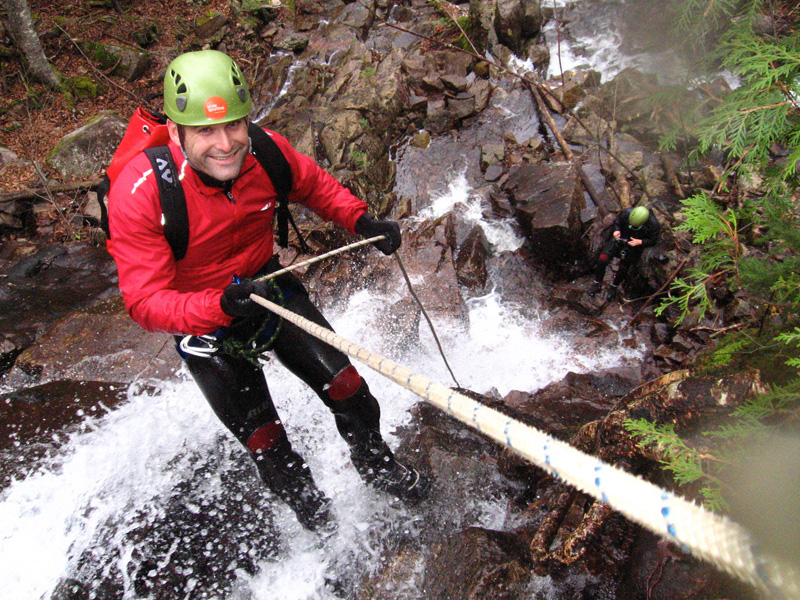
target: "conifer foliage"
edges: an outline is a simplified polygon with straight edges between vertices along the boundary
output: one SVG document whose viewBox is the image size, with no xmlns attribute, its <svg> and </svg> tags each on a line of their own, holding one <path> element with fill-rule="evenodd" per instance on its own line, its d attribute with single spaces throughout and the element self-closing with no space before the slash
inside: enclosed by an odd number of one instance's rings
<svg viewBox="0 0 800 600">
<path fill-rule="evenodd" d="M 726 511 L 726 495 L 732 493 L 719 478 L 728 466 L 736 464 L 736 453 L 789 421 L 800 409 L 800 283 L 800 177 L 800 9 L 795 2 L 767 2 L 759 0 L 689 0 L 682 3 L 678 25 L 709 66 L 732 75 L 737 85 L 700 119 L 693 132 L 675 132 L 661 141 L 664 148 L 693 143 L 690 159 L 697 161 L 712 153 L 725 156 L 724 173 L 711 191 L 699 193 L 683 201 L 679 230 L 688 231 L 699 254 L 695 266 L 673 281 L 668 295 L 661 302 L 656 314 L 673 314 L 675 324 L 700 321 L 714 303 L 710 289 L 723 286 L 761 311 L 750 320 L 737 324 L 738 330 L 718 339 L 716 351 L 704 360 L 710 369 L 734 362 L 738 355 L 772 352 L 775 364 L 786 363 L 789 376 L 731 413 L 728 420 L 704 434 L 716 450 L 701 453 L 686 444 L 671 426 L 647 422 L 642 419 L 626 421 L 625 427 L 641 444 L 661 447 L 664 467 L 678 485 L 690 484 L 711 510 Z"/>
</svg>

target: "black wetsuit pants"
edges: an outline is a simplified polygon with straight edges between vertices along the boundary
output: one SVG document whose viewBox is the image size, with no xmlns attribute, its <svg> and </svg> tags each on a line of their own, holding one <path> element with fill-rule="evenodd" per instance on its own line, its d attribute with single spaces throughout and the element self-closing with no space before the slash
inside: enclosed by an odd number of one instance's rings
<svg viewBox="0 0 800 600">
<path fill-rule="evenodd" d="M 618 241 L 612 238 L 603 247 L 600 252 L 595 270 L 594 278 L 596 282 L 602 283 L 607 266 L 615 257 L 620 256 L 619 266 L 612 283 L 613 286 L 619 286 L 626 276 L 632 266 L 641 258 L 643 251 L 643 246 L 630 246 L 626 243 Z"/>
<path fill-rule="evenodd" d="M 223 423 L 248 450 L 255 461 L 262 479 L 271 489 L 297 511 L 298 505 L 318 493 L 305 462 L 292 448 L 272 400 L 262 368 L 244 358 L 230 355 L 221 350 L 209 356 L 182 354 L 190 372 L 214 411 Z M 380 408 L 367 385 L 343 353 L 284 320 L 273 342 L 272 351 L 279 361 L 311 388 L 332 412 L 339 432 L 349 445 L 352 461 L 363 479 L 369 483 L 374 473 L 394 462 L 394 457 L 379 432 Z M 284 296 L 284 307 L 330 330 L 330 325 L 312 303 L 299 280 L 288 272 L 277 279 Z M 275 270 L 276 262 L 269 271 Z"/>
</svg>

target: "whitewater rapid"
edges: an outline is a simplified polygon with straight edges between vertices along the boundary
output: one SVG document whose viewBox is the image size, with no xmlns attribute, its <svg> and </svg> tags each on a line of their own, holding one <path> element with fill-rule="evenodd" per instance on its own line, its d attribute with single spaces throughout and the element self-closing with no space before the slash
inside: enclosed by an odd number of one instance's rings
<svg viewBox="0 0 800 600">
<path fill-rule="evenodd" d="M 137 525 L 129 515 L 156 522 L 168 497 L 180 482 L 190 481 L 198 458 L 214 454 L 217 473 L 233 468 L 230 457 L 244 453 L 218 421 L 185 370 L 167 380 L 130 385 L 128 402 L 101 417 L 92 418 L 82 433 L 74 434 L 63 446 L 63 453 L 26 478 L 14 482 L 0 495 L 0 591 L 9 600 L 47 599 L 60 579 L 73 571 L 75 558 L 88 550 L 107 552 L 109 548 L 94 548 L 100 529 L 119 521 L 108 542 L 120 555 L 117 566 L 123 573 L 134 552 L 124 535 Z M 343 574 L 368 572 L 377 566 L 383 541 L 389 531 L 413 535 L 421 525 L 411 513 L 363 485 L 350 464 L 347 447 L 336 431 L 331 415 L 315 395 L 274 360 L 264 366 L 274 401 L 295 449 L 305 457 L 320 488 L 332 498 L 340 531 L 324 547 L 319 547 L 316 536 L 303 530 L 287 507 L 277 504 L 272 508 L 281 537 L 275 558 L 259 562 L 256 576 L 237 571 L 238 582 L 229 598 L 300 600 L 336 598 L 328 583 Z M 521 315 L 495 292 L 467 300 L 468 322 L 435 322 L 436 332 L 460 386 L 479 392 L 504 395 L 513 390 L 534 391 L 573 372 L 584 372 L 622 365 L 639 359 L 640 350 L 625 348 L 603 351 L 576 350 L 568 336 L 546 332 L 546 313 L 532 319 Z M 449 387 L 454 384 L 426 322 L 421 321 L 419 350 L 398 357 L 393 343 L 381 330 L 386 307 L 402 297 L 404 289 L 383 297 L 365 289 L 325 309 L 326 315 L 340 336 Z M 486 222 L 481 203 L 462 175 L 456 175 L 423 212 L 421 218 L 434 218 L 460 204 L 468 208 L 460 217 L 481 224 L 494 251 L 514 251 L 523 241 L 509 221 Z M 396 430 L 410 422 L 410 409 L 421 399 L 364 366 L 356 364 L 382 406 L 382 430 L 390 446 L 397 447 Z M 502 527 L 506 503 L 478 497 L 464 526 Z M 219 490 L 219 478 L 211 478 L 204 493 L 211 503 Z M 125 598 L 136 598 L 128 580 Z"/>
</svg>

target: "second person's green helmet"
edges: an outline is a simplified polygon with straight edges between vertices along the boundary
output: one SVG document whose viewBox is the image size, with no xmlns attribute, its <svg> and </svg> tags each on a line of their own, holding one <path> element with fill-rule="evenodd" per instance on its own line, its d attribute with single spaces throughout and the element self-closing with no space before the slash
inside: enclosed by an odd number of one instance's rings
<svg viewBox="0 0 800 600">
<path fill-rule="evenodd" d="M 649 218 L 650 214 L 648 208 L 640 206 L 633 209 L 629 215 L 629 222 L 630 226 L 637 229 L 641 227 Z"/>
<path fill-rule="evenodd" d="M 212 49 L 182 54 L 174 59 L 167 68 L 164 81 L 164 109 L 167 116 L 177 124 L 192 126 L 212 125 L 236 120 L 248 115 L 252 107 L 252 103 L 247 84 L 241 71 L 234 61 L 226 54 Z"/>
</svg>

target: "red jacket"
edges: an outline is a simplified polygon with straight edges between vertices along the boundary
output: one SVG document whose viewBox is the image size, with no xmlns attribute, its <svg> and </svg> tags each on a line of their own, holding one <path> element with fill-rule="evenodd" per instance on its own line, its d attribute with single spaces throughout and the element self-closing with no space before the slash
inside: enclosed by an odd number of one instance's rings
<svg viewBox="0 0 800 600">
<path fill-rule="evenodd" d="M 177 145 L 170 143 L 170 148 L 181 177 L 186 200 L 189 222 L 189 244 L 185 257 L 176 262 L 163 232 L 161 207 L 157 184 L 147 157 L 143 152 L 128 163 L 115 181 L 109 195 L 110 252 L 117 265 L 120 286 L 127 311 L 134 320 L 147 330 L 200 335 L 230 324 L 232 319 L 220 309 L 222 290 L 231 283 L 234 274 L 244 278 L 252 276 L 273 254 L 273 217 L 277 195 L 267 174 L 252 154 L 246 156 L 240 176 L 235 180 L 231 192 L 234 202 L 220 189 L 204 185 L 188 163 Z M 327 220 L 332 221 L 353 233 L 356 220 L 367 211 L 367 205 L 352 194 L 310 158 L 295 151 L 284 137 L 268 132 L 278 144 L 290 164 L 293 176 L 293 189 L 289 197 L 292 202 L 302 203 Z"/>
</svg>

